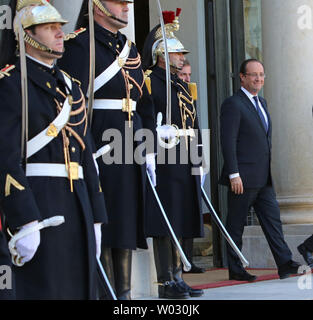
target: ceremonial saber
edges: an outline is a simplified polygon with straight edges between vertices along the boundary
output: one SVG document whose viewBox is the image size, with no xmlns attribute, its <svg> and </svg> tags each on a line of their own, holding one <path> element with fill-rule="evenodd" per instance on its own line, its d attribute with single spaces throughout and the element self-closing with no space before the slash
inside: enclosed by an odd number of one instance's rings
<svg viewBox="0 0 313 320">
<path fill-rule="evenodd" d="M 153 184 L 149 175 L 147 171 L 147 176 L 156 200 L 157 200 L 159 207 L 161 211 L 167 227 L 170 234 L 171 238 L 179 252 L 181 259 L 182 262 L 184 266 L 184 270 L 188 272 L 190 269 L 191 271 L 191 265 L 184 253 L 178 240 L 173 230 L 162 205 L 158 195 Z"/>
<path fill-rule="evenodd" d="M 116 296 L 108 279 L 101 262 L 99 258 L 97 256 L 97 263 L 100 270 L 101 275 L 106 286 L 109 290 L 109 292 L 111 296 L 112 300 L 117 300 Z"/>
<path fill-rule="evenodd" d="M 164 44 L 164 52 L 166 71 L 166 83 L 167 95 L 166 116 L 166 123 L 167 125 L 171 125 L 171 87 L 170 68 L 170 64 L 168 50 L 166 38 L 166 34 L 164 25 L 164 21 L 163 16 L 160 0 L 157 0 L 159 14 L 160 22 L 162 33 L 162 37 Z"/>
<path fill-rule="evenodd" d="M 24 162 L 25 167 L 26 166 L 27 160 L 27 152 L 28 130 L 28 92 L 27 73 L 26 54 L 25 49 L 24 36 L 24 32 L 21 21 L 20 16 L 18 18 L 18 36 L 20 56 L 21 78 L 21 87 L 22 109 L 22 115 L 21 138 L 21 157 Z"/>
<path fill-rule="evenodd" d="M 90 49 L 89 73 L 89 78 L 88 99 L 88 120 L 89 126 L 91 126 L 92 120 L 93 110 L 94 96 L 94 92 L 95 70 L 95 36 L 94 25 L 93 4 L 93 0 L 89 0 L 88 4 L 89 26 Z"/>
<path fill-rule="evenodd" d="M 236 245 L 223 225 L 213 207 L 203 187 L 201 187 L 201 191 L 203 199 L 206 205 L 209 210 L 214 221 L 217 225 L 227 241 L 236 253 L 240 259 L 244 267 L 248 267 L 249 263 L 242 254 L 241 252 Z"/>
</svg>

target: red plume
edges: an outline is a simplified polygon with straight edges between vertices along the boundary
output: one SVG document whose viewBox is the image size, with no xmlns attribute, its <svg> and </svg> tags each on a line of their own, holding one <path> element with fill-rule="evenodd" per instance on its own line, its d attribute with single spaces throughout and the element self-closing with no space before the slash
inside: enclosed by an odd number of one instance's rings
<svg viewBox="0 0 313 320">
<path fill-rule="evenodd" d="M 163 16 L 164 24 L 166 24 L 173 23 L 173 22 L 175 18 L 175 12 L 173 11 L 164 11 L 162 12 Z"/>
<path fill-rule="evenodd" d="M 181 8 L 177 8 L 176 11 L 176 17 L 180 17 L 179 16 L 182 10 Z"/>
</svg>

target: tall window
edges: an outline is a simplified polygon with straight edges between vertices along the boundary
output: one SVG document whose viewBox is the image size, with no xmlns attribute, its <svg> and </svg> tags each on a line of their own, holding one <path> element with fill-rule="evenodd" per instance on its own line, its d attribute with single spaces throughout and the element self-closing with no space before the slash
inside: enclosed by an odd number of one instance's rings
<svg viewBox="0 0 313 320">
<path fill-rule="evenodd" d="M 254 58 L 258 59 L 262 61 L 262 34 L 261 11 L 261 0 L 243 0 L 244 10 L 244 19 L 245 41 L 245 54 L 247 59 Z"/>
</svg>

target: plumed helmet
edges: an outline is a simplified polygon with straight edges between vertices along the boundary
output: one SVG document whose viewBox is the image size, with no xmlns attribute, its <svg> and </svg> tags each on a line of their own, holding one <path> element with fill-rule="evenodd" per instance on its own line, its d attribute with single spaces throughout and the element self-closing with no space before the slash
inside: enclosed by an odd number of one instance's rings
<svg viewBox="0 0 313 320">
<path fill-rule="evenodd" d="M 143 51 L 143 65 L 144 69 L 154 66 L 157 62 L 158 55 L 164 57 L 165 50 L 164 45 L 161 26 L 159 25 L 153 28 L 146 39 Z M 179 22 L 178 18 L 181 12 L 180 7 L 176 11 L 176 16 L 174 11 L 162 11 L 163 16 L 165 32 L 166 41 L 168 53 L 182 53 L 186 54 L 190 52 L 185 49 L 183 45 L 179 39 L 175 36 L 174 31 L 179 31 Z"/>
<path fill-rule="evenodd" d="M 14 26 L 15 34 L 17 34 L 16 30 L 17 28 L 17 22 L 16 20 L 18 17 L 24 29 L 37 25 L 47 23 L 58 23 L 65 24 L 69 21 L 64 20 L 61 16 L 59 12 L 46 0 L 18 0 L 16 8 L 16 19 L 14 19 Z"/>
<path fill-rule="evenodd" d="M 14 32 L 17 41 L 19 38 L 19 25 L 21 25 L 23 30 L 23 37 L 26 42 L 32 46 L 40 50 L 55 53 L 60 56 L 62 53 L 56 52 L 42 44 L 38 42 L 24 31 L 26 29 L 38 25 L 48 23 L 58 23 L 65 24 L 69 21 L 64 20 L 58 11 L 50 4 L 48 0 L 17 0 L 16 7 L 16 14 L 13 22 Z"/>
</svg>

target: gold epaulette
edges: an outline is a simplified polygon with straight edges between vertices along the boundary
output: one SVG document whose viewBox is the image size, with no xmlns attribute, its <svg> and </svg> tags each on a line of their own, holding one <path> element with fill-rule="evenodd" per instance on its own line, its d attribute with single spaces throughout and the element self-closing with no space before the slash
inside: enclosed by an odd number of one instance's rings
<svg viewBox="0 0 313 320">
<path fill-rule="evenodd" d="M 66 72 L 63 70 L 60 71 L 63 73 L 63 74 L 74 82 L 78 83 L 79 86 L 81 86 L 81 82 L 78 80 L 72 77 Z"/>
<path fill-rule="evenodd" d="M 64 36 L 64 41 L 68 41 L 68 40 L 76 38 L 77 36 L 87 30 L 85 29 L 87 28 L 83 28 L 83 27 L 79 29 Z"/>
<path fill-rule="evenodd" d="M 189 83 L 188 84 L 189 92 L 194 101 L 196 101 L 198 96 L 197 91 L 197 84 L 192 82 L 191 82 Z"/>
<path fill-rule="evenodd" d="M 6 67 L 0 70 L 0 79 L 4 78 L 6 76 L 10 77 L 8 76 L 10 76 L 9 71 L 13 70 L 15 67 L 15 65 L 6 65 Z"/>
<path fill-rule="evenodd" d="M 151 96 L 152 91 L 151 86 L 151 82 L 150 75 L 152 72 L 152 70 L 149 70 L 149 69 L 145 71 L 145 83 L 149 93 Z"/>
</svg>

